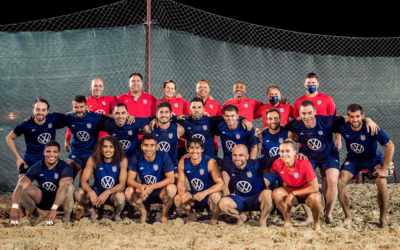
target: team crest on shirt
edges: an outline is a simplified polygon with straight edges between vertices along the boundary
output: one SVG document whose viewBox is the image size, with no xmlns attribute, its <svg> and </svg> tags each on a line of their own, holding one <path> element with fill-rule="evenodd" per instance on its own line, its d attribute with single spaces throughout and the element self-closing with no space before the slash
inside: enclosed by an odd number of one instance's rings
<svg viewBox="0 0 400 250">
<path fill-rule="evenodd" d="M 364 141 L 365 141 L 365 135 L 360 135 L 361 140 Z"/>
<path fill-rule="evenodd" d="M 321 105 L 322 101 L 320 100 L 318 100 L 317 103 L 319 105 Z"/>
<path fill-rule="evenodd" d="M 280 112 L 283 113 L 284 112 L 284 108 L 280 108 Z"/>
<path fill-rule="evenodd" d="M 323 131 L 318 131 L 319 136 L 320 135 L 323 135 Z"/>
<path fill-rule="evenodd" d="M 349 165 L 349 163 L 351 162 L 347 161 L 343 164 L 345 165 Z"/>
<path fill-rule="evenodd" d="M 104 101 L 101 102 L 103 103 L 101 104 L 106 105 L 106 102 Z"/>
<path fill-rule="evenodd" d="M 236 134 L 236 139 L 240 139 L 240 134 Z"/>
<path fill-rule="evenodd" d="M 248 104 L 246 103 L 244 103 L 244 107 L 247 108 L 248 108 Z"/>
<path fill-rule="evenodd" d="M 213 108 L 213 104 L 210 104 L 209 106 L 212 110 Z"/>
<path fill-rule="evenodd" d="M 200 169 L 199 173 L 200 171 L 200 175 L 204 175 L 204 169 Z"/>
<path fill-rule="evenodd" d="M 279 138 L 279 142 L 282 143 L 283 142 L 283 138 Z"/>
<path fill-rule="evenodd" d="M 252 173 L 251 172 L 247 172 L 247 175 L 250 179 L 252 177 Z"/>
<path fill-rule="evenodd" d="M 28 165 L 26 164 L 24 164 L 24 169 L 27 169 L 28 167 Z"/>
<path fill-rule="evenodd" d="M 87 127 L 88 128 L 90 129 L 92 127 L 90 122 L 89 124 L 88 122 Z"/>
<path fill-rule="evenodd" d="M 299 174 L 300 173 L 296 172 L 295 171 L 294 176 L 297 180 L 299 178 Z"/>
<path fill-rule="evenodd" d="M 169 139 L 172 139 L 173 137 L 173 133 L 169 133 L 169 136 L 168 134 Z"/>
<path fill-rule="evenodd" d="M 75 158 L 77 156 L 73 155 L 72 154 L 72 158 Z"/>
<path fill-rule="evenodd" d="M 55 173 L 54 176 L 55 179 L 58 179 L 59 178 L 59 174 L 57 173 Z"/>
<path fill-rule="evenodd" d="M 174 103 L 175 108 L 178 108 L 179 104 L 178 106 L 178 103 Z"/>
<path fill-rule="evenodd" d="M 124 101 L 127 102 L 129 102 L 129 100 Z"/>
<path fill-rule="evenodd" d="M 37 129 L 32 129 L 32 133 L 33 132 Z"/>
<path fill-rule="evenodd" d="M 132 135 L 133 134 L 132 130 L 129 130 L 128 133 L 128 135 Z"/>
<path fill-rule="evenodd" d="M 143 101 L 144 104 L 147 104 L 147 100 L 145 98 Z"/>
<path fill-rule="evenodd" d="M 117 166 L 112 166 L 112 171 L 115 172 L 117 171 Z"/>
<path fill-rule="evenodd" d="M 207 125 L 203 125 L 203 129 L 206 130 L 207 130 Z"/>
<path fill-rule="evenodd" d="M 156 164 L 157 165 L 153 165 L 154 170 L 158 171 L 156 170 L 158 170 L 158 165 Z"/>
<path fill-rule="evenodd" d="M 50 123 L 49 125 L 48 123 L 48 128 L 52 128 L 52 123 Z"/>
</svg>

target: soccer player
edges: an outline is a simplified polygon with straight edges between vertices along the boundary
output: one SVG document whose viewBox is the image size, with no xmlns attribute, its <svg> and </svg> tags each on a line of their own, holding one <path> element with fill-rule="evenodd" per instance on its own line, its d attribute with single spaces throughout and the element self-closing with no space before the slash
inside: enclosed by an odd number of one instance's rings
<svg viewBox="0 0 400 250">
<path fill-rule="evenodd" d="M 102 217 L 103 207 L 106 204 L 114 207 L 114 213 L 113 217 L 116 222 L 121 221 L 120 214 L 125 204 L 125 198 L 124 191 L 127 178 L 127 173 L 128 161 L 125 156 L 123 149 L 117 138 L 110 136 L 105 136 L 98 141 L 95 147 L 93 154 L 88 160 L 86 168 L 84 170 L 80 181 L 82 188 L 77 189 L 74 194 L 75 200 L 87 211 L 89 211 L 92 223 L 94 223 L 96 218 Z M 89 179 L 92 174 L 94 175 L 94 183 L 92 187 L 88 183 Z M 99 212 L 96 214 L 96 207 Z"/>
<path fill-rule="evenodd" d="M 90 111 L 100 114 L 109 115 L 111 111 L 111 105 L 115 98 L 114 96 L 102 96 L 104 89 L 104 83 L 101 78 L 96 78 L 91 81 L 90 89 L 92 93 L 91 96 L 86 98 L 87 105 Z M 65 145 L 64 147 L 67 152 L 70 153 L 70 150 L 72 133 L 68 128 L 65 140 Z M 99 139 L 103 137 L 109 135 L 104 132 L 100 132 Z"/>
<path fill-rule="evenodd" d="M 29 168 L 26 174 L 19 181 L 14 191 L 13 198 L 13 203 L 9 221 L 10 225 L 17 226 L 21 218 L 24 214 L 20 213 L 19 206 L 23 207 L 26 210 L 34 217 L 34 225 L 39 224 L 42 220 L 37 208 L 50 211 L 46 219 L 46 224 L 50 226 L 55 224 L 56 213 L 58 208 L 62 206 L 64 213 L 62 221 L 69 223 L 74 204 L 73 194 L 75 190 L 73 183 L 73 174 L 71 166 L 59 158 L 61 154 L 59 142 L 54 141 L 50 141 L 45 144 L 44 152 L 44 158 Z M 32 183 L 36 179 L 38 186 Z"/>
<path fill-rule="evenodd" d="M 266 96 L 269 101 L 269 103 L 265 105 L 260 106 L 255 113 L 255 117 L 253 118 L 257 119 L 261 117 L 263 118 L 263 123 L 264 127 L 268 127 L 267 111 L 271 109 L 277 109 L 280 113 L 281 118 L 280 123 L 281 124 L 286 124 L 288 123 L 290 118 L 294 118 L 293 113 L 293 108 L 294 107 L 289 104 L 284 104 L 281 100 L 281 95 L 280 90 L 278 86 L 274 84 L 270 84 L 268 88 Z"/>
<path fill-rule="evenodd" d="M 302 153 L 306 156 L 313 166 L 314 169 L 319 167 L 323 181 L 322 185 L 325 198 L 325 220 L 328 224 L 333 222 L 332 215 L 337 196 L 337 185 L 339 173 L 339 152 L 333 142 L 332 132 L 334 128 L 348 122 L 348 116 L 334 116 L 316 115 L 316 111 L 313 102 L 306 100 L 301 103 L 300 110 L 301 120 L 294 119 L 287 124 L 286 128 L 297 135 L 302 145 Z M 370 118 L 365 118 L 366 124 L 372 131 L 375 134 L 377 126 Z"/>
<path fill-rule="evenodd" d="M 362 107 L 357 104 L 353 104 L 348 107 L 347 111 L 349 122 L 339 127 L 337 131 L 342 135 L 345 140 L 348 153 L 346 159 L 341 168 L 338 185 L 339 191 L 339 200 L 345 214 L 344 225 L 352 223 L 352 217 L 350 211 L 350 201 L 346 186 L 350 179 L 357 175 L 361 169 L 369 169 L 377 184 L 378 193 L 377 197 L 380 210 L 380 227 L 387 227 L 386 215 L 389 196 L 387 188 L 387 179 L 389 166 L 391 163 L 394 151 L 394 145 L 390 139 L 384 131 L 380 130 L 374 136 L 367 132 L 366 124 L 364 121 L 364 115 Z M 384 156 L 377 147 L 377 142 L 386 147 Z"/>
<path fill-rule="evenodd" d="M 44 158 L 43 152 L 46 144 L 48 142 L 56 139 L 56 129 L 65 127 L 58 124 L 59 121 L 63 115 L 58 113 L 49 113 L 49 104 L 45 99 L 39 98 L 33 102 L 33 110 L 34 119 L 30 119 L 20 122 L 9 134 L 6 138 L 7 143 L 11 151 L 15 157 L 20 179 L 28 170 L 32 166 Z M 17 150 L 14 140 L 23 134 L 27 146 L 22 159 Z"/>
<path fill-rule="evenodd" d="M 178 177 L 178 161 L 177 157 L 178 151 L 178 144 L 179 146 L 178 140 L 185 134 L 185 129 L 180 125 L 174 122 L 171 122 L 172 114 L 172 109 L 170 103 L 166 102 L 160 102 L 157 106 L 157 117 L 158 121 L 156 130 L 155 128 L 152 133 L 157 136 L 158 147 L 157 151 L 163 151 L 168 153 L 171 159 L 174 166 L 174 173 L 176 180 Z"/>
<path fill-rule="evenodd" d="M 295 158 L 297 153 L 294 141 L 287 139 L 280 146 L 280 158 L 275 161 L 270 169 L 266 169 L 263 173 L 278 173 L 287 185 L 286 187 L 279 187 L 273 191 L 273 197 L 276 205 L 281 212 L 284 218 L 284 222 L 283 226 L 284 228 L 292 226 L 291 221 L 290 211 L 292 207 L 299 204 L 306 203 L 311 209 L 314 220 L 314 230 L 320 230 L 320 224 L 319 219 L 321 211 L 322 191 L 319 187 L 317 177 L 310 162 L 307 160 L 300 160 Z"/>
<path fill-rule="evenodd" d="M 233 92 L 235 97 L 233 99 L 229 100 L 224 103 L 223 108 L 228 105 L 233 105 L 237 107 L 239 111 L 239 115 L 247 119 L 251 122 L 253 122 L 254 116 L 255 111 L 260 107 L 261 107 L 262 103 L 253 99 L 249 99 L 244 97 L 246 92 L 246 88 L 244 83 L 242 82 L 238 82 L 234 84 Z"/>
<path fill-rule="evenodd" d="M 320 93 L 317 90 L 319 86 L 318 76 L 314 73 L 308 73 L 305 78 L 305 82 L 303 83 L 306 89 L 307 93 L 303 96 L 296 100 L 294 104 L 293 115 L 296 120 L 300 115 L 300 104 L 305 100 L 312 101 L 316 110 L 316 115 L 338 115 L 333 100 L 330 96 Z M 337 149 L 340 150 L 342 146 L 341 137 L 338 132 L 336 135 L 335 145 L 339 148 Z"/>
<path fill-rule="evenodd" d="M 247 220 L 247 216 L 242 212 L 251 211 L 261 211 L 261 215 L 259 223 L 260 227 L 267 227 L 266 220 L 268 216 L 273 208 L 272 191 L 264 189 L 263 174 L 264 169 L 270 167 L 275 159 L 279 158 L 277 157 L 268 159 L 264 158 L 260 158 L 255 160 L 249 159 L 249 155 L 247 147 L 244 145 L 240 144 L 235 146 L 232 153 L 232 160 L 226 159 L 218 160 L 222 170 L 227 172 L 232 182 L 236 194 L 231 194 L 221 199 L 219 203 L 219 206 L 222 211 L 233 217 L 237 218 L 237 225 L 242 225 Z"/>
<path fill-rule="evenodd" d="M 125 191 L 126 198 L 130 204 L 138 209 L 141 214 L 140 223 L 144 223 L 146 221 L 147 213 L 151 204 L 163 204 L 163 207 L 161 217 L 161 222 L 167 225 L 168 221 L 167 216 L 169 210 L 173 204 L 177 189 L 176 185 L 174 183 L 174 167 L 168 153 L 157 151 L 157 138 L 155 134 L 149 133 L 143 136 L 141 147 L 143 152 L 135 154 L 129 167 L 128 178 L 128 187 Z M 140 176 L 141 184 L 136 181 L 137 173 Z"/>
<path fill-rule="evenodd" d="M 196 220 L 196 216 L 192 209 L 199 209 L 210 208 L 212 214 L 211 225 L 216 225 L 220 212 L 218 204 L 222 196 L 221 192 L 224 186 L 224 182 L 221 175 L 217 162 L 209 156 L 202 154 L 204 150 L 204 142 L 198 138 L 191 138 L 188 142 L 188 146 L 189 158 L 181 159 L 179 163 L 178 178 L 178 193 L 175 197 L 175 205 L 182 210 L 188 215 L 187 223 L 189 223 Z M 187 178 L 190 185 L 190 191 L 185 189 L 185 179 Z"/>
</svg>

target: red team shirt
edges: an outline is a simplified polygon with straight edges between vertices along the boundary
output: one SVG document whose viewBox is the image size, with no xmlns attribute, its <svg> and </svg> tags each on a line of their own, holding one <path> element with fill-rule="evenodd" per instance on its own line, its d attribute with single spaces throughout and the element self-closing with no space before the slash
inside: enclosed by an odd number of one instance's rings
<svg viewBox="0 0 400 250">
<path fill-rule="evenodd" d="M 156 102 L 153 109 L 153 114 L 155 114 L 156 116 L 157 111 L 157 107 L 158 103 L 163 102 L 169 102 L 172 108 L 172 115 L 179 115 L 184 114 L 184 110 L 186 103 L 186 101 L 182 98 L 177 98 L 173 96 L 171 99 L 164 98 L 156 101 Z M 178 148 L 185 147 L 185 139 L 181 137 L 178 142 Z"/>
<path fill-rule="evenodd" d="M 277 172 L 285 183 L 287 184 L 291 192 L 304 189 L 310 186 L 309 182 L 317 177 L 310 162 L 307 160 L 302 160 L 296 159 L 295 161 L 294 168 L 290 171 L 280 157 L 272 164 L 271 171 Z M 309 195 L 303 195 L 299 198 L 305 198 Z M 299 188 L 291 188 L 293 187 L 301 187 Z"/>
<path fill-rule="evenodd" d="M 98 98 L 96 98 L 92 96 L 86 98 L 87 105 L 89 109 L 93 112 L 101 114 L 108 115 L 111 113 L 111 105 L 115 100 L 116 98 L 112 96 L 102 96 Z M 68 129 L 66 134 L 65 141 L 70 141 L 72 136 L 72 132 Z M 99 139 L 103 137 L 108 135 L 108 133 L 100 131 L 99 135 Z"/>
<path fill-rule="evenodd" d="M 293 112 L 294 118 L 295 118 L 299 117 L 300 113 L 299 113 L 301 101 L 308 100 L 313 102 L 315 106 L 317 116 L 318 115 L 337 115 L 336 109 L 333 100 L 330 96 L 320 93 L 318 93 L 316 97 L 309 98 L 305 95 L 296 100 L 294 104 L 294 108 Z"/>
<path fill-rule="evenodd" d="M 221 107 L 217 100 L 212 100 L 208 97 L 204 105 L 204 107 L 205 111 L 204 111 L 203 115 L 208 116 L 221 116 L 222 114 Z M 189 113 L 191 101 L 187 101 L 184 110 L 184 114 L 190 115 L 190 111 Z M 219 149 L 218 145 L 218 141 L 216 135 L 214 138 L 214 149 L 217 150 Z"/>
<path fill-rule="evenodd" d="M 277 106 L 274 106 L 270 103 L 269 103 L 258 108 L 254 114 L 254 119 L 258 119 L 262 116 L 264 127 L 268 126 L 267 118 L 266 116 L 266 112 L 270 109 L 274 108 L 278 110 L 280 112 L 281 118 L 281 123 L 279 124 L 288 124 L 289 120 L 289 118 L 294 118 L 293 113 L 293 108 L 294 107 L 289 104 L 284 105 L 281 101 Z"/>
<path fill-rule="evenodd" d="M 245 118 L 251 122 L 253 122 L 255 110 L 257 110 L 262 104 L 262 103 L 253 99 L 241 98 L 239 101 L 237 98 L 233 98 L 233 99 L 224 103 L 223 108 L 228 105 L 233 105 L 237 107 L 239 112 L 239 116 L 241 116 Z"/>
</svg>

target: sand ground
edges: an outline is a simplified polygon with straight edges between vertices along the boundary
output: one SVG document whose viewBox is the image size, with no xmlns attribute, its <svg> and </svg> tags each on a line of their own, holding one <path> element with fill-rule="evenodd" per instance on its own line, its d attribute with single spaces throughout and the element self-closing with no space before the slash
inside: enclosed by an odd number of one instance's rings
<svg viewBox="0 0 400 250">
<path fill-rule="evenodd" d="M 138 224 L 133 220 L 126 218 L 121 222 L 117 223 L 107 219 L 101 219 L 92 224 L 87 217 L 68 223 L 64 223 L 58 218 L 54 227 L 47 227 L 44 222 L 34 227 L 30 225 L 29 218 L 24 217 L 17 228 L 11 228 L 8 224 L 8 216 L 11 206 L 11 194 L 0 194 L 0 249 L 144 249 L 277 249 L 400 249 L 400 185 L 388 184 L 390 199 L 388 214 L 388 227 L 383 229 L 378 228 L 379 216 L 379 210 L 376 198 L 377 191 L 376 185 L 368 184 L 348 185 L 351 202 L 351 206 L 353 217 L 353 224 L 344 227 L 342 221 L 344 215 L 338 201 L 334 213 L 334 223 L 329 225 L 322 222 L 322 230 L 318 232 L 313 231 L 312 224 L 304 224 L 305 215 L 299 205 L 292 210 L 294 228 L 282 229 L 283 220 L 277 216 L 272 216 L 267 219 L 268 228 L 258 228 L 258 220 L 250 219 L 240 227 L 220 221 L 216 227 L 209 225 L 209 219 L 206 215 L 203 220 L 185 225 L 186 217 L 171 219 L 168 225 L 164 225 L 159 222 L 155 222 L 151 224 Z M 80 209 L 77 205 L 75 210 Z"/>
</svg>

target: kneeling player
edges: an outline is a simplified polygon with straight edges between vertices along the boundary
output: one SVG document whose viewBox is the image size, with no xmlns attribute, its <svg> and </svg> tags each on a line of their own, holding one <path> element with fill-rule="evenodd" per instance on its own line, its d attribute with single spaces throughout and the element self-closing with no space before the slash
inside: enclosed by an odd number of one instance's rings
<svg viewBox="0 0 400 250">
<path fill-rule="evenodd" d="M 322 191 L 319 187 L 317 178 L 312 166 L 308 160 L 302 160 L 296 159 L 297 152 L 295 147 L 295 143 L 290 139 L 286 139 L 280 146 L 280 158 L 274 162 L 270 170 L 266 168 L 265 173 L 272 172 L 277 172 L 288 186 L 286 187 L 281 187 L 273 191 L 273 197 L 276 205 L 281 212 L 284 218 L 284 223 L 283 227 L 291 227 L 291 220 L 290 211 L 292 206 L 305 203 L 311 208 L 314 220 L 314 230 L 320 230 L 320 225 L 319 221 L 321 210 Z"/>
<path fill-rule="evenodd" d="M 34 225 L 40 223 L 42 219 L 37 209 L 50 210 L 46 220 L 47 225 L 55 225 L 56 212 L 59 206 L 62 206 L 64 211 L 63 222 L 69 222 L 74 204 L 73 194 L 75 189 L 73 185 L 73 171 L 71 166 L 59 158 L 61 154 L 60 149 L 60 145 L 55 141 L 51 141 L 45 144 L 44 155 L 44 159 L 38 162 L 29 168 L 26 174 L 20 179 L 14 192 L 12 209 L 10 215 L 10 219 L 9 224 L 17 226 L 20 219 L 18 208 L 19 204 L 35 218 Z M 32 184 L 35 179 L 39 186 Z"/>
<path fill-rule="evenodd" d="M 261 217 L 259 223 L 260 227 L 267 227 L 266 220 L 273 207 L 272 192 L 271 190 L 265 190 L 265 184 L 263 178 L 263 173 L 264 169 L 270 167 L 277 156 L 269 159 L 263 158 L 253 160 L 249 159 L 249 155 L 247 147 L 241 144 L 237 144 L 232 151 L 232 160 L 225 159 L 219 161 L 222 170 L 227 172 L 232 182 L 235 192 L 235 193 L 222 198 L 219 204 L 220 209 L 227 214 L 237 218 L 237 225 L 241 225 L 247 220 L 247 216 L 240 212 L 253 211 L 261 211 Z"/>
<path fill-rule="evenodd" d="M 167 152 L 157 151 L 157 138 L 155 134 L 150 133 L 143 136 L 141 146 L 142 152 L 135 154 L 132 159 L 128 174 L 128 187 L 125 192 L 126 197 L 129 203 L 141 212 L 140 222 L 143 223 L 146 221 L 147 213 L 151 204 L 163 204 L 163 208 L 161 218 L 162 223 L 166 224 L 168 223 L 167 214 L 172 205 L 177 191 L 177 187 L 174 183 L 174 166 Z M 138 173 L 139 175 L 141 183 L 136 182 L 136 177 Z"/>
<path fill-rule="evenodd" d="M 83 208 L 89 212 L 92 224 L 98 216 L 102 217 L 103 205 L 106 204 L 114 207 L 114 213 L 113 217 L 115 221 L 121 221 L 120 214 L 125 204 L 125 196 L 123 192 L 127 178 L 127 170 L 128 162 L 125 156 L 122 146 L 116 138 L 112 136 L 107 136 L 101 138 L 96 144 L 93 155 L 88 160 L 80 181 L 82 188 L 75 191 L 75 198 Z M 92 174 L 94 175 L 94 184 L 91 188 L 88 183 L 89 179 Z M 97 214 L 93 207 L 100 208 L 100 212 Z"/>
<path fill-rule="evenodd" d="M 178 194 L 175 198 L 175 205 L 189 215 L 187 222 L 196 221 L 196 216 L 192 209 L 199 209 L 210 208 L 212 214 L 211 225 L 216 225 L 220 212 L 218 204 L 222 196 L 221 192 L 224 186 L 224 182 L 216 161 L 210 157 L 202 154 L 204 150 L 204 144 L 202 140 L 198 138 L 190 138 L 188 145 L 188 150 L 189 158 L 183 159 L 179 162 L 178 171 Z M 186 192 L 185 188 L 185 177 L 187 177 L 191 190 Z"/>
</svg>

